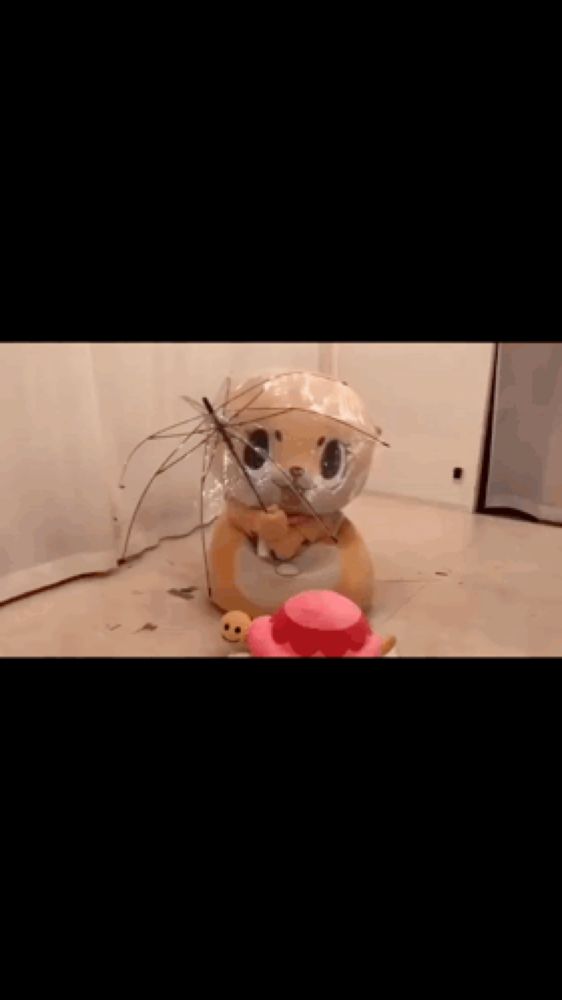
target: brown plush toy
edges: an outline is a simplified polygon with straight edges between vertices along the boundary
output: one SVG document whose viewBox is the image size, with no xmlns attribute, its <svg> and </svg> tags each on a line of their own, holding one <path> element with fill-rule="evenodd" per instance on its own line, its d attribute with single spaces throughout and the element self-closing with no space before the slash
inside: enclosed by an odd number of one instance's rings
<svg viewBox="0 0 562 1000">
<path fill-rule="evenodd" d="M 349 386 L 335 379 L 305 372 L 292 372 L 266 381 L 253 379 L 236 389 L 226 425 L 238 461 L 226 454 L 225 509 L 215 525 L 209 556 L 210 598 L 222 610 L 241 610 L 252 617 L 275 613 L 287 599 L 307 589 L 333 590 L 348 597 L 366 612 L 372 603 L 374 580 L 372 562 L 360 534 L 341 511 L 364 487 L 379 430 L 370 422 L 361 400 Z M 240 415 L 234 420 L 233 408 Z"/>
</svg>

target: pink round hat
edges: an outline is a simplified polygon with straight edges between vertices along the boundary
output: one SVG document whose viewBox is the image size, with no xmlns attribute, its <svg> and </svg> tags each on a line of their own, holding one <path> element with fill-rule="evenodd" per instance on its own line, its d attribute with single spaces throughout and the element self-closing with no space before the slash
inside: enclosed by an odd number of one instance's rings
<svg viewBox="0 0 562 1000">
<path fill-rule="evenodd" d="M 246 638 L 251 653 L 257 657 L 379 657 L 382 652 L 382 638 L 372 630 L 360 608 L 349 599 L 333 591 L 310 590 L 290 598 L 275 615 L 259 617 L 252 622 Z"/>
</svg>

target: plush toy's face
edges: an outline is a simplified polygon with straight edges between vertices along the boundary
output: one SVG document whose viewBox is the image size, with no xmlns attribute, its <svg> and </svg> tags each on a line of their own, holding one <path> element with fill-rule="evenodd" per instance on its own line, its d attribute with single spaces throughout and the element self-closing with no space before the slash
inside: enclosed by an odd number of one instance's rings
<svg viewBox="0 0 562 1000">
<path fill-rule="evenodd" d="M 239 459 L 265 505 L 277 504 L 289 513 L 310 513 L 299 497 L 305 497 L 319 514 L 335 512 L 341 509 L 361 491 L 368 475 L 374 444 L 367 434 L 375 435 L 376 430 L 367 418 L 361 401 L 349 387 L 306 373 L 300 376 L 293 375 L 275 382 L 254 400 L 256 393 L 251 388 L 232 404 L 236 409 L 244 407 L 229 429 L 238 424 L 233 441 Z M 227 495 L 253 508 L 257 505 L 255 493 L 235 462 L 229 462 Z M 347 425 L 347 421 L 366 430 L 366 435 Z"/>
</svg>

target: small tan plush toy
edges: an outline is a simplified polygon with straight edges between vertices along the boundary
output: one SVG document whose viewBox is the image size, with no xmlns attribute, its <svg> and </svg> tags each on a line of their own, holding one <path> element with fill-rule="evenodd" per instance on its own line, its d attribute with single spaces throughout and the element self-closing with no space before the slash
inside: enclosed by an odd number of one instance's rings
<svg viewBox="0 0 562 1000">
<path fill-rule="evenodd" d="M 246 637 L 252 621 L 248 615 L 241 611 L 234 610 L 226 613 L 221 620 L 221 635 L 224 641 L 233 646 L 238 646 L 240 651 L 227 654 L 233 656 L 249 656 L 245 644 Z"/>
</svg>

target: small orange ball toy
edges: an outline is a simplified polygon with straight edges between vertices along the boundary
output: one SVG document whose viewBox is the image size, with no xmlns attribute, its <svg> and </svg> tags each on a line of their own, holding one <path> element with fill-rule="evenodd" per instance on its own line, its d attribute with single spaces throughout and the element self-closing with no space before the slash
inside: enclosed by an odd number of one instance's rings
<svg viewBox="0 0 562 1000">
<path fill-rule="evenodd" d="M 232 644 L 239 644 L 244 642 L 251 624 L 252 620 L 247 614 L 241 611 L 229 611 L 221 618 L 221 634 L 223 639 Z"/>
</svg>

